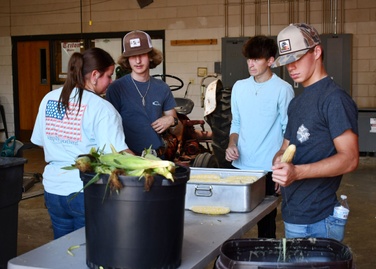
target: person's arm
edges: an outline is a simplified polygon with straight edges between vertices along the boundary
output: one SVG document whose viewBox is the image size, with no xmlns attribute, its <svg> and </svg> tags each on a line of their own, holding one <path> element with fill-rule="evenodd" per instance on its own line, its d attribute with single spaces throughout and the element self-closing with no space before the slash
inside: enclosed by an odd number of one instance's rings
<svg viewBox="0 0 376 269">
<path fill-rule="evenodd" d="M 159 118 L 151 124 L 152 128 L 158 133 L 160 134 L 167 130 L 168 128 L 172 127 L 176 127 L 175 122 L 175 118 L 178 119 L 178 118 L 176 113 L 175 109 L 170 109 L 172 110 L 164 111 L 163 116 Z M 180 121 L 178 120 L 178 125 Z"/>
<path fill-rule="evenodd" d="M 286 90 L 280 96 L 278 100 L 278 110 L 280 117 L 280 122 L 283 134 L 285 133 L 288 120 L 288 115 L 287 110 L 288 112 L 288 107 L 291 101 L 294 97 L 294 92 L 292 87 L 290 86 L 292 85 L 288 85 L 287 87 L 286 85 Z"/>
<path fill-rule="evenodd" d="M 226 150 L 226 159 L 227 161 L 231 161 L 235 160 L 239 158 L 239 152 L 237 146 L 239 135 L 236 133 L 231 133 L 229 138 L 229 142 L 228 146 Z"/>
<path fill-rule="evenodd" d="M 231 111 L 232 117 L 230 131 L 229 141 L 228 146 L 226 150 L 225 159 L 230 162 L 238 159 L 240 155 L 238 148 L 238 143 L 240 128 L 240 112 L 239 112 L 236 100 L 237 100 L 237 93 L 236 89 L 238 84 L 238 82 L 236 82 L 233 88 L 231 99 Z"/>
<path fill-rule="evenodd" d="M 131 150 L 128 148 L 129 149 L 121 150 L 120 153 L 123 152 L 124 152 L 134 155 L 136 154 Z"/>
<path fill-rule="evenodd" d="M 359 159 L 358 136 L 349 129 L 339 136 L 334 139 L 334 143 L 337 153 L 334 155 L 314 163 L 298 165 L 295 165 L 287 163 L 280 163 L 276 156 L 273 168 L 273 180 L 280 185 L 285 187 L 297 180 L 322 177 L 332 177 L 351 172 L 357 168 Z M 280 151 L 275 155 L 280 157 L 284 150 Z M 284 143 L 282 147 L 287 145 Z"/>
</svg>

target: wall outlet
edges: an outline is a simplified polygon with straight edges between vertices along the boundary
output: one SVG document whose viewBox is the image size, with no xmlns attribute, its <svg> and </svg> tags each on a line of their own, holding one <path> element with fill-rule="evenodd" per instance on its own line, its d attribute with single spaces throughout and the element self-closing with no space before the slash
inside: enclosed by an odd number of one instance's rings
<svg viewBox="0 0 376 269">
<path fill-rule="evenodd" d="M 205 77 L 207 74 L 207 68 L 205 67 L 198 67 L 197 70 L 197 76 L 200 77 Z"/>
<path fill-rule="evenodd" d="M 194 80 L 195 79 L 191 78 L 189 79 L 189 83 L 194 84 Z"/>
</svg>

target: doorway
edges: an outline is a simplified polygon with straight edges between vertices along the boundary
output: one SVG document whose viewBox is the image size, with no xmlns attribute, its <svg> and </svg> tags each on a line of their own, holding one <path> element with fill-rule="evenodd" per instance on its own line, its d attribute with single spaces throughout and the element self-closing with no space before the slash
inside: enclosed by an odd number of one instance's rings
<svg viewBox="0 0 376 269">
<path fill-rule="evenodd" d="M 13 87 L 14 117 L 15 135 L 17 139 L 24 143 L 29 143 L 41 100 L 50 91 L 63 85 L 66 76 L 62 69 L 63 61 L 61 51 L 61 44 L 65 42 L 75 42 L 82 43 L 84 48 L 94 47 L 95 46 L 102 47 L 110 52 L 116 61 L 118 57 L 122 52 L 122 40 L 126 32 L 110 32 L 108 33 L 74 34 L 52 35 L 30 36 L 18 36 L 12 37 Z M 164 45 L 165 35 L 164 31 L 148 31 L 156 47 L 164 53 Z M 165 70 L 164 61 L 157 71 L 164 74 Z"/>
<path fill-rule="evenodd" d="M 19 115 L 19 132 L 16 138 L 24 143 L 30 141 L 31 136 L 40 103 L 42 99 L 51 89 L 50 76 L 50 60 L 49 41 L 25 41 L 17 43 L 17 65 L 18 87 L 18 103 L 15 107 L 15 113 Z M 17 106 L 19 111 L 16 111 Z"/>
</svg>

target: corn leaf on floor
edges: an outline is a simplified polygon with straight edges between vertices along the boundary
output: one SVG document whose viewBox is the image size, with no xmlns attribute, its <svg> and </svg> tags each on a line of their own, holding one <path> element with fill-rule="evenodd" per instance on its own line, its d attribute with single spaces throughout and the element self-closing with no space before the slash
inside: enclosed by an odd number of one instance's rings
<svg viewBox="0 0 376 269">
<path fill-rule="evenodd" d="M 376 253 L 376 182 L 376 157 L 365 156 L 360 158 L 360 164 L 358 169 L 354 172 L 344 176 L 340 189 L 339 194 L 346 194 L 349 200 L 350 212 L 344 243 L 352 249 L 356 268 L 361 269 L 375 268 L 376 260 L 374 253 Z M 38 195 L 33 197 L 21 200 L 19 204 L 18 247 L 18 255 L 22 254 L 40 246 L 53 240 L 53 235 L 50 220 L 46 209 L 44 203 L 43 195 Z M 25 164 L 25 172 L 38 173 L 42 173 L 44 166 L 43 151 L 38 148 L 34 148 L 23 151 L 23 157 L 29 161 Z M 277 223 L 277 238 L 283 238 L 283 224 L 280 213 L 280 208 L 278 208 Z M 38 193 L 43 188 L 41 183 L 37 183 L 24 194 Z M 257 227 L 254 227 L 244 235 L 244 237 L 253 238 L 257 237 Z M 213 268 L 213 262 L 205 268 L 206 269 Z"/>
</svg>

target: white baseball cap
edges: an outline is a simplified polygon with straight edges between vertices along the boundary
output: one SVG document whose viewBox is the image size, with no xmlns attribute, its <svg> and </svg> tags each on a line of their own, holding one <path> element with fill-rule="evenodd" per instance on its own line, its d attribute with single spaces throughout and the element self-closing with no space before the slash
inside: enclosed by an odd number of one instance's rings
<svg viewBox="0 0 376 269">
<path fill-rule="evenodd" d="M 298 60 L 303 56 L 312 48 L 321 43 L 319 35 L 316 29 L 308 24 L 302 23 L 291 24 L 282 30 L 278 35 L 277 39 L 277 43 L 279 51 L 279 56 L 274 62 L 271 67 L 272 68 L 285 65 L 294 62 Z"/>
</svg>

